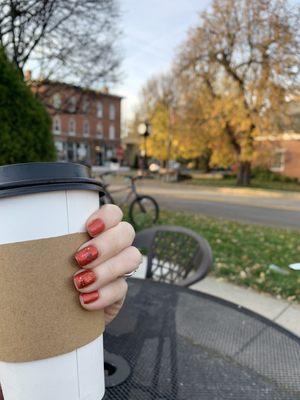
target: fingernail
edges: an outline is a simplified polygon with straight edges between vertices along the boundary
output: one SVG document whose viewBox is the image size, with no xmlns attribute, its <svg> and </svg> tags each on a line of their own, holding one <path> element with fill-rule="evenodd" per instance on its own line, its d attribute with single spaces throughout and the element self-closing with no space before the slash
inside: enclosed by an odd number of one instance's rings
<svg viewBox="0 0 300 400">
<path fill-rule="evenodd" d="M 80 296 L 84 304 L 88 304 L 96 301 L 99 297 L 99 292 L 97 291 L 92 291 L 94 292 L 86 293 L 81 293 Z"/>
<path fill-rule="evenodd" d="M 74 256 L 77 262 L 80 266 L 84 266 L 88 264 L 94 260 L 98 257 L 98 251 L 96 247 L 92 246 L 87 246 L 75 254 L 75 256 Z"/>
<path fill-rule="evenodd" d="M 105 227 L 104 221 L 101 219 L 99 218 L 94 220 L 88 224 L 87 229 L 89 233 L 91 236 L 95 236 L 99 234 L 104 231 Z"/>
<path fill-rule="evenodd" d="M 96 275 L 93 271 L 89 270 L 85 270 L 87 271 L 83 271 L 77 274 L 73 277 L 74 281 L 74 283 L 77 289 L 81 289 L 86 287 L 95 282 L 96 280 Z"/>
</svg>

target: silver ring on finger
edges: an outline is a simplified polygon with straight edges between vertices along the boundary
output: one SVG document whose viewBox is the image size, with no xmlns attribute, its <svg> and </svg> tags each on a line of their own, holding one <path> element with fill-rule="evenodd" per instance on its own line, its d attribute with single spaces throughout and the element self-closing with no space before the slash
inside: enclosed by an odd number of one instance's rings
<svg viewBox="0 0 300 400">
<path fill-rule="evenodd" d="M 136 270 L 133 271 L 129 273 L 124 274 L 124 278 L 127 279 L 133 276 L 136 272 Z"/>
</svg>

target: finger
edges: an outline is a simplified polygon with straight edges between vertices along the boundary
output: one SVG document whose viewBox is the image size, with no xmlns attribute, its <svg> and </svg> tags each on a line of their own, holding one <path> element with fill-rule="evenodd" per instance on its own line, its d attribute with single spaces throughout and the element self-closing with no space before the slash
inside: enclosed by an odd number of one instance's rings
<svg viewBox="0 0 300 400">
<path fill-rule="evenodd" d="M 122 307 L 125 300 L 125 297 L 122 298 L 122 299 L 113 304 L 109 306 L 104 309 L 105 315 L 105 325 L 107 325 L 117 316 L 119 312 Z"/>
<path fill-rule="evenodd" d="M 93 268 L 114 256 L 121 252 L 123 250 L 131 245 L 134 239 L 135 233 L 133 228 L 128 222 L 120 222 L 119 224 L 87 242 L 80 247 L 75 255 L 75 258 L 79 266 L 85 268 Z"/>
<path fill-rule="evenodd" d="M 103 287 L 128 273 L 131 273 L 137 269 L 142 260 L 142 256 L 139 250 L 135 247 L 132 246 L 125 249 L 115 256 L 92 269 L 82 269 L 73 276 L 74 284 L 77 290 L 83 293 L 94 291 Z"/>
<path fill-rule="evenodd" d="M 104 231 L 109 229 L 117 225 L 121 221 L 123 217 L 123 213 L 121 209 L 115 205 L 109 204 L 104 205 L 89 217 L 86 223 L 86 227 L 87 231 L 91 237 L 95 237 Z"/>
<path fill-rule="evenodd" d="M 79 296 L 80 302 L 83 307 L 88 310 L 95 310 L 104 309 L 121 300 L 126 296 L 127 291 L 128 287 L 127 283 L 124 278 L 120 278 L 100 289 L 99 290 L 87 293 L 81 293 Z"/>
</svg>

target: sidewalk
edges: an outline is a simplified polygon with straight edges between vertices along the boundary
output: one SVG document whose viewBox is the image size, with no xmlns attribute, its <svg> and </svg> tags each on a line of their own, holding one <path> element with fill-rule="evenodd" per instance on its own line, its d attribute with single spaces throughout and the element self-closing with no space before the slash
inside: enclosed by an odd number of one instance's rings
<svg viewBox="0 0 300 400">
<path fill-rule="evenodd" d="M 175 196 L 175 198 L 213 201 L 219 203 L 226 203 L 249 206 L 255 205 L 257 207 L 277 210 L 300 211 L 300 207 L 299 203 L 300 199 L 300 193 L 279 191 L 271 191 L 258 189 L 230 188 L 223 188 L 204 186 L 200 186 L 176 183 L 168 183 L 148 180 L 138 182 L 139 190 L 148 194 L 157 195 Z"/>
<path fill-rule="evenodd" d="M 208 192 L 212 192 L 221 194 L 245 197 L 251 197 L 253 196 L 257 198 L 289 199 L 300 200 L 300 192 L 284 190 L 267 189 L 257 188 L 238 187 L 214 186 L 202 184 L 201 185 L 197 185 L 189 183 L 189 181 L 179 182 L 174 182 L 172 183 L 157 179 L 146 179 L 148 178 L 138 181 L 137 180 L 137 185 L 141 187 L 145 186 L 154 187 L 179 189 L 184 191 L 185 190 L 190 190 Z M 116 175 L 111 177 L 111 183 L 118 186 L 124 186 L 124 177 L 121 175 Z"/>
<path fill-rule="evenodd" d="M 223 203 L 250 206 L 256 205 L 256 207 L 277 210 L 295 211 L 300 212 L 300 193 L 295 192 L 268 190 L 249 188 L 233 188 L 191 185 L 187 183 L 170 183 L 164 182 L 154 179 L 146 179 L 137 182 L 137 186 L 140 192 L 155 196 L 171 196 L 177 199 L 186 200 L 196 200 L 212 201 L 218 203 Z M 116 176 L 112 179 L 110 188 L 112 191 L 120 189 L 125 186 L 123 177 Z"/>
<path fill-rule="evenodd" d="M 242 306 L 275 322 L 300 337 L 300 305 L 296 305 L 283 300 L 279 300 L 269 295 L 256 292 L 250 288 L 245 288 L 208 276 L 202 281 L 197 283 L 191 287 L 191 289 L 200 291 L 223 299 Z"/>
</svg>

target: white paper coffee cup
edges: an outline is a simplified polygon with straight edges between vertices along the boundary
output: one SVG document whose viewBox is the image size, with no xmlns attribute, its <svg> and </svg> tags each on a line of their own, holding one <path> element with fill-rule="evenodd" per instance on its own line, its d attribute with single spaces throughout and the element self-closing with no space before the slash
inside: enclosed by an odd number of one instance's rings
<svg viewBox="0 0 300 400">
<path fill-rule="evenodd" d="M 88 169 L 82 165 L 67 163 L 29 163 L 0 167 L 0 245 L 55 237 L 74 233 L 85 232 L 85 224 L 88 217 L 99 208 L 99 195 L 102 191 L 98 183 L 89 178 Z M 69 353 L 46 359 L 28 362 L 16 363 L 0 362 L 0 380 L 5 400 L 99 400 L 103 398 L 105 389 L 104 378 L 103 341 L 102 336 L 92 342 Z"/>
</svg>

